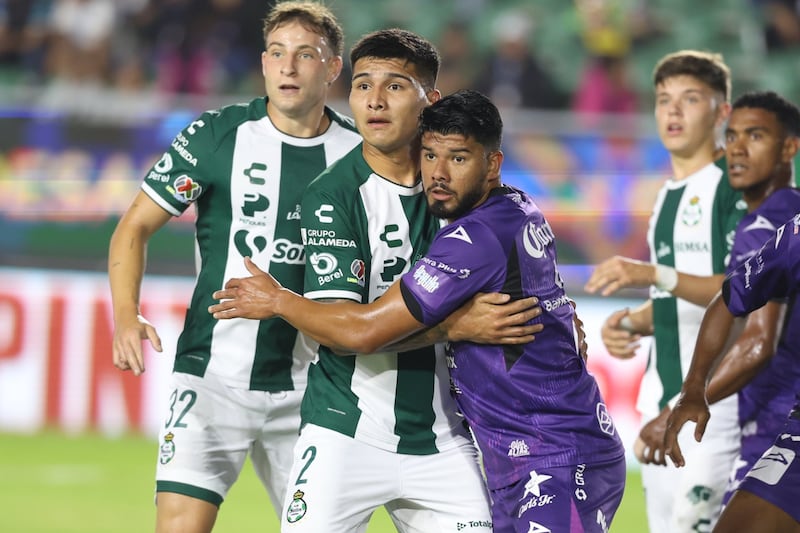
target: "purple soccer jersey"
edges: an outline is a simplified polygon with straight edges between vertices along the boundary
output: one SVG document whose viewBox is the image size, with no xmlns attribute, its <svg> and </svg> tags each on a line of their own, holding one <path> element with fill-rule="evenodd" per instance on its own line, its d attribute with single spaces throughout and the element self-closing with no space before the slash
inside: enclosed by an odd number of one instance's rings
<svg viewBox="0 0 800 533">
<path fill-rule="evenodd" d="M 528 476 L 532 470 L 587 463 L 605 463 L 624 456 L 624 450 L 595 380 L 589 373 L 577 349 L 573 321 L 573 312 L 557 267 L 554 235 L 542 213 L 526 193 L 504 185 L 494 190 L 482 205 L 440 230 L 426 255 L 403 276 L 401 286 L 406 305 L 419 321 L 430 326 L 438 323 L 478 292 L 504 292 L 516 299 L 531 296 L 538 297 L 543 314 L 535 320 L 545 326 L 534 342 L 521 346 L 476 344 L 468 342 L 451 343 L 447 356 L 454 393 L 460 409 L 471 426 L 482 453 L 489 489 L 502 488 Z"/>
<path fill-rule="evenodd" d="M 725 501 L 744 476 L 772 443 L 775 435 L 785 423 L 786 415 L 793 407 L 796 382 L 800 382 L 800 354 L 795 343 L 790 341 L 786 333 L 800 329 L 800 312 L 795 308 L 793 296 L 790 301 L 775 354 L 763 369 L 738 394 L 740 424 L 743 430 L 741 456 Z M 737 227 L 728 273 L 750 257 L 757 253 L 763 244 L 775 235 L 776 229 L 800 211 L 800 191 L 794 188 L 783 188 L 775 191 L 754 211 L 745 215 Z"/>
</svg>

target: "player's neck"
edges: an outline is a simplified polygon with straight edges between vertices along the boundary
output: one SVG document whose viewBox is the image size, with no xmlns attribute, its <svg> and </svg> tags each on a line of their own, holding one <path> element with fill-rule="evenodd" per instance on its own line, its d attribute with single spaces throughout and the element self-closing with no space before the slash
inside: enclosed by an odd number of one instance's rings
<svg viewBox="0 0 800 533">
<path fill-rule="evenodd" d="M 688 154 L 683 154 L 671 153 L 670 158 L 673 175 L 673 179 L 679 181 L 687 178 L 718 159 L 724 155 L 724 150 L 719 149 L 712 145 L 702 147 Z"/>
<path fill-rule="evenodd" d="M 270 120 L 276 129 L 287 135 L 300 138 L 310 138 L 318 136 L 325 132 L 330 125 L 330 119 L 324 111 L 324 105 L 314 108 L 312 112 L 305 113 L 301 115 L 293 116 L 284 113 L 279 110 L 269 102 L 267 102 L 267 113 Z"/>
<path fill-rule="evenodd" d="M 382 151 L 374 146 L 364 142 L 362 148 L 362 153 L 366 162 L 373 171 L 382 177 L 399 185 L 411 187 L 417 183 L 419 171 L 418 158 L 413 156 L 413 148 L 407 146 L 393 151 L 388 152 Z"/>
</svg>

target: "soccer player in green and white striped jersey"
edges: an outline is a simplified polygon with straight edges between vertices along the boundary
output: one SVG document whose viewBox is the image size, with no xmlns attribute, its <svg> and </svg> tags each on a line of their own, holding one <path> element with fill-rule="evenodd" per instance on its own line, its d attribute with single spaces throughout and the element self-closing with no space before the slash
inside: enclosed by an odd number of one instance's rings
<svg viewBox="0 0 800 533">
<path fill-rule="evenodd" d="M 598 265 L 586 285 L 586 291 L 608 295 L 623 287 L 650 287 L 650 299 L 637 309 L 616 311 L 605 322 L 600 333 L 610 354 L 624 359 L 633 356 L 641 335 L 653 335 L 653 341 L 637 404 L 644 426 L 639 436 L 646 449 L 640 454 L 650 533 L 679 533 L 711 529 L 719 516 L 722 497 L 739 448 L 737 400 L 734 395 L 712 406 L 714 427 L 709 426 L 703 445 L 694 442 L 690 431 L 683 431 L 680 445 L 691 458 L 692 469 L 677 469 L 672 465 L 664 466 L 664 457 L 653 457 L 652 450 L 663 449 L 662 438 L 671 400 L 676 399 L 687 372 L 705 307 L 721 286 L 736 226 L 747 208 L 743 198 L 730 187 L 718 137 L 730 111 L 730 71 L 719 55 L 688 50 L 667 55 L 657 64 L 654 73 L 656 123 L 662 143 L 670 153 L 673 175 L 659 191 L 648 229 L 650 263 L 616 256 Z"/>
<path fill-rule="evenodd" d="M 492 531 L 488 497 L 478 464 L 477 453 L 450 394 L 447 359 L 432 346 L 417 349 L 413 354 L 397 355 L 403 348 L 385 353 L 339 356 L 321 345 L 318 360 L 311 366 L 302 409 L 303 425 L 296 450 L 282 517 L 282 531 L 297 533 L 362 531 L 374 510 L 384 505 L 400 532 L 456 532 L 468 527 L 471 532 Z M 441 96 L 435 86 L 440 57 L 431 43 L 410 32 L 395 29 L 377 31 L 360 39 L 350 52 L 353 73 L 350 97 L 351 111 L 365 142 L 327 170 L 309 186 L 302 202 L 302 222 L 306 255 L 305 295 L 314 299 L 337 299 L 368 303 L 380 297 L 426 250 L 441 224 L 428 212 L 419 173 L 418 118 L 421 110 Z"/>
<path fill-rule="evenodd" d="M 332 13 L 320 4 L 301 2 L 278 3 L 264 21 L 265 50 L 261 58 L 267 97 L 204 113 L 176 136 L 170 147 L 148 173 L 140 191 L 118 225 L 110 242 L 109 265 L 115 324 L 113 356 L 116 367 L 139 374 L 144 371 L 141 342 L 147 338 L 159 352 L 162 345 L 154 327 L 139 315 L 139 296 L 148 239 L 158 229 L 193 205 L 196 209 L 196 243 L 199 256 L 197 282 L 177 349 L 172 377 L 170 406 L 161 433 L 157 474 L 157 531 L 211 532 L 220 505 L 249 455 L 277 511 L 281 507 L 299 425 L 299 410 L 309 364 L 317 347 L 282 320 L 217 322 L 206 312 L 212 293 L 232 277 L 245 275 L 242 257 L 249 256 L 294 290 L 302 290 L 305 259 L 300 232 L 300 199 L 307 184 L 333 162 L 352 150 L 361 140 L 351 121 L 326 106 L 328 90 L 342 69 L 343 32 Z"/>
</svg>

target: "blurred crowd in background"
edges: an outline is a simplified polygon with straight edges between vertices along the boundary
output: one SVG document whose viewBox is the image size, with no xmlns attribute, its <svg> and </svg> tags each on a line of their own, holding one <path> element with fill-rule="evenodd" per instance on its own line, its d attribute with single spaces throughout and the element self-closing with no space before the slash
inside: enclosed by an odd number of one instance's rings
<svg viewBox="0 0 800 533">
<path fill-rule="evenodd" d="M 437 43 L 444 59 L 440 85 L 444 93 L 471 86 L 489 95 L 502 107 L 569 110 L 585 113 L 628 113 L 649 111 L 652 103 L 650 75 L 654 62 L 663 54 L 686 47 L 722 52 L 733 70 L 734 94 L 751 88 L 770 88 L 800 101 L 800 2 L 796 0 L 707 0 L 700 7 L 695 0 L 374 0 L 326 0 L 345 26 L 348 46 L 366 31 L 398 25 L 418 32 Z M 259 54 L 264 49 L 260 22 L 273 2 L 262 0 L 0 0 L 0 83 L 7 100 L 14 97 L 54 108 L 98 105 L 111 88 L 116 94 L 137 94 L 138 108 L 176 96 L 262 95 Z M 349 85 L 345 72 L 333 96 L 345 98 Z"/>
</svg>

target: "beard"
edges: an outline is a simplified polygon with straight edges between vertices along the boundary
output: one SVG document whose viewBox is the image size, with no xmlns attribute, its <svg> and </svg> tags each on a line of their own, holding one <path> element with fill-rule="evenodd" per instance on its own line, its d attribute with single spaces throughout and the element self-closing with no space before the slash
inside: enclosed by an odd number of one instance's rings
<svg viewBox="0 0 800 533">
<path fill-rule="evenodd" d="M 480 187 L 465 192 L 463 196 L 454 196 L 451 200 L 455 200 L 455 205 L 448 205 L 445 201 L 437 200 L 429 200 L 428 205 L 428 210 L 434 217 L 442 219 L 454 220 L 460 218 L 473 209 L 483 196 L 484 192 Z M 438 187 L 440 188 L 452 193 L 448 188 Z"/>
</svg>

